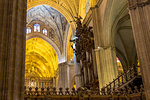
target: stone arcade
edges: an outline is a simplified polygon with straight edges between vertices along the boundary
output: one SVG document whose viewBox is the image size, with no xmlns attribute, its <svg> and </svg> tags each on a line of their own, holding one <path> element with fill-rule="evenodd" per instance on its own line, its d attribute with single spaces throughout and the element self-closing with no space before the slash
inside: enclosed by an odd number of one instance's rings
<svg viewBox="0 0 150 100">
<path fill-rule="evenodd" d="M 150 100 L 150 24 L 150 0 L 26 0 L 0 0 L 0 100 L 61 100 L 108 100 L 112 99 L 123 100 Z"/>
</svg>

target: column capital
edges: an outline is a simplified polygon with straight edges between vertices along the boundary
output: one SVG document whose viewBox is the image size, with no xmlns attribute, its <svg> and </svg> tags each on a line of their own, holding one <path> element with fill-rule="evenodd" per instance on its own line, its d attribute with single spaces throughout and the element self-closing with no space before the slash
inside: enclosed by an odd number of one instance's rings
<svg viewBox="0 0 150 100">
<path fill-rule="evenodd" d="M 68 64 L 67 62 L 61 62 L 63 63 L 59 63 L 58 66 L 64 66 Z"/>
<path fill-rule="evenodd" d="M 100 46 L 97 48 L 93 50 L 96 51 L 97 51 L 110 49 L 115 50 L 115 47 L 113 46 Z"/>
<path fill-rule="evenodd" d="M 150 4 L 150 0 L 128 0 L 129 4 L 129 8 L 130 10 L 134 10 L 138 7 L 143 7 Z"/>
</svg>

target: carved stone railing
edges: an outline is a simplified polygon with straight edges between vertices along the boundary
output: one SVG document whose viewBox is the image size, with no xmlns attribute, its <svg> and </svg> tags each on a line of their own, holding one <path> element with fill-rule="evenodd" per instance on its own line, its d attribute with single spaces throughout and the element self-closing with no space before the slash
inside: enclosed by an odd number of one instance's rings
<svg viewBox="0 0 150 100">
<path fill-rule="evenodd" d="M 28 89 L 30 87 L 35 88 L 36 87 L 40 88 L 45 87 L 53 87 L 53 78 L 48 77 L 48 78 L 43 77 L 45 78 L 35 77 L 29 78 L 31 77 L 25 77 L 25 85 L 27 88 Z"/>
<path fill-rule="evenodd" d="M 72 88 L 71 92 L 69 89 L 70 88 L 67 88 L 64 90 L 61 88 L 60 87 L 58 91 L 55 87 L 53 88 L 48 88 L 50 87 L 45 88 L 41 88 L 35 87 L 37 88 L 31 88 L 31 87 L 28 89 L 27 90 L 25 86 L 25 96 L 42 96 L 57 95 L 76 95 L 77 93 L 75 89 L 76 88 Z"/>
<path fill-rule="evenodd" d="M 69 88 L 67 88 L 64 90 L 61 88 L 60 87 L 58 91 L 56 88 L 42 88 L 38 89 L 38 88 L 33 89 L 31 88 L 28 90 L 27 91 L 25 87 L 25 100 L 38 100 L 36 99 L 45 100 L 59 100 L 57 99 L 66 100 L 94 100 L 92 99 L 97 100 L 104 100 L 102 99 L 107 100 L 114 99 L 121 100 L 119 99 L 124 100 L 145 100 L 145 98 L 144 89 L 142 85 L 141 85 L 140 89 L 137 89 L 136 86 L 133 92 L 132 89 L 128 88 L 128 89 L 123 88 L 117 91 L 118 92 L 113 92 L 110 94 L 106 93 L 103 91 L 99 91 L 98 89 L 94 89 L 88 90 L 84 88 L 79 88 L 76 92 L 75 88 L 72 88 L 72 90 L 69 90 Z"/>
</svg>

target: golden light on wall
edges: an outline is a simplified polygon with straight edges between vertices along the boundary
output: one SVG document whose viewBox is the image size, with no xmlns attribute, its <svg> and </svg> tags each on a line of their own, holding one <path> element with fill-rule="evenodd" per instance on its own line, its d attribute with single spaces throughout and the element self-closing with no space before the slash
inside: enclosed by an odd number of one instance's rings
<svg viewBox="0 0 150 100">
<path fill-rule="evenodd" d="M 33 38 L 31 39 L 26 41 L 26 53 L 25 70 L 25 77 L 46 77 L 44 78 L 49 77 L 54 77 L 55 75 L 55 71 L 57 70 L 58 66 L 58 58 L 56 53 L 51 45 L 42 39 L 40 38 Z"/>
<path fill-rule="evenodd" d="M 123 67 L 118 57 L 116 57 L 118 70 L 119 75 L 123 73 Z"/>
<path fill-rule="evenodd" d="M 72 40 L 72 29 L 70 27 L 69 31 L 67 43 L 67 60 L 70 61 L 70 59 L 74 60 L 73 50 L 74 49 L 70 46 L 73 45 L 73 43 L 69 41 Z"/>
</svg>

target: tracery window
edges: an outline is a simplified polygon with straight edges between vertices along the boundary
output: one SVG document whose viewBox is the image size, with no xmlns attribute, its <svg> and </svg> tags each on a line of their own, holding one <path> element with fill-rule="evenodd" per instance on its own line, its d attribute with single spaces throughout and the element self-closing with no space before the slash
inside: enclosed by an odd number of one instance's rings
<svg viewBox="0 0 150 100">
<path fill-rule="evenodd" d="M 32 33 L 31 32 L 31 28 L 26 28 L 26 34 Z"/>
<path fill-rule="evenodd" d="M 40 24 L 34 24 L 34 32 L 40 32 Z"/>
<path fill-rule="evenodd" d="M 43 29 L 43 34 L 46 35 L 47 35 L 47 30 L 45 29 Z"/>
</svg>

